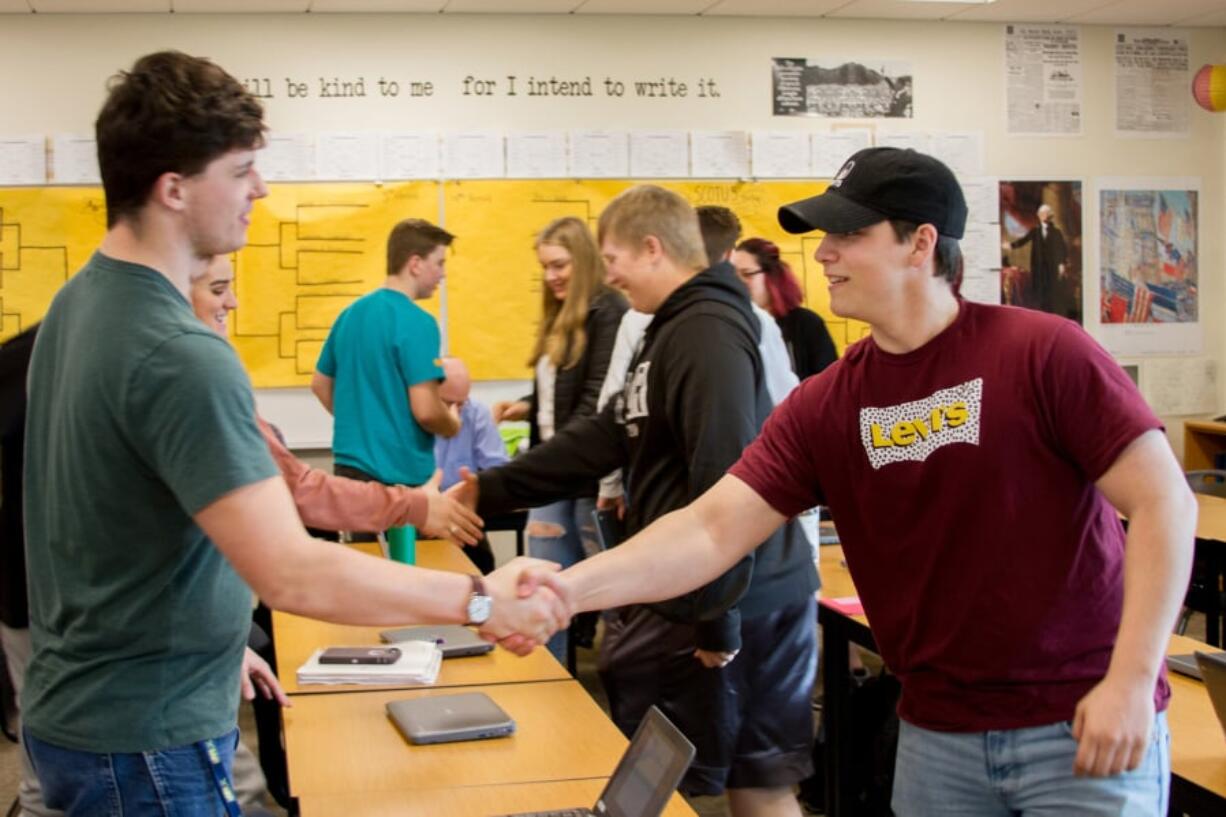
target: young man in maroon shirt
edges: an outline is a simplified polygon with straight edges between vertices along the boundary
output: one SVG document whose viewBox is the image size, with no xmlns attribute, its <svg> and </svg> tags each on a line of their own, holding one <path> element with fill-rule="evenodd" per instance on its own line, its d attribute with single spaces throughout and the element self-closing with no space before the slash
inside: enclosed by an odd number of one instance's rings
<svg viewBox="0 0 1226 817">
<path fill-rule="evenodd" d="M 784 520 L 816 504 L 829 505 L 838 519 L 847 559 L 885 660 L 902 681 L 901 728 L 893 807 L 898 815 L 1164 814 L 1169 786 L 1169 740 L 1164 713 L 1169 694 L 1161 660 L 1189 575 L 1196 506 L 1157 420 L 1118 365 L 1073 322 L 1038 312 L 964 302 L 956 295 L 966 208 L 960 186 L 943 163 L 912 151 L 876 147 L 853 155 L 824 194 L 781 208 L 780 222 L 789 232 L 826 231 L 814 257 L 823 264 L 834 313 L 870 323 L 873 336 L 851 347 L 840 361 L 804 383 L 772 414 L 761 434 L 724 478 L 689 506 L 662 518 L 625 544 L 553 577 L 525 578 L 554 585 L 577 609 L 597 609 L 674 595 L 722 571 Z M 1126 536 L 1116 511 L 1131 520 Z"/>
</svg>

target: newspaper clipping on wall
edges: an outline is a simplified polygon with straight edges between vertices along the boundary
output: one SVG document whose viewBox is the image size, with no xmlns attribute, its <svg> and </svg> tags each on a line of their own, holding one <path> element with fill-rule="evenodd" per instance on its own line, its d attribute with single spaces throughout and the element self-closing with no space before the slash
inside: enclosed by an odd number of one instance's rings
<svg viewBox="0 0 1226 817">
<path fill-rule="evenodd" d="M 1007 133 L 1013 134 L 1042 135 L 1077 135 L 1081 134 L 1082 80 L 1079 28 L 1066 26 L 1020 25 L 1012 24 L 1005 27 Z"/>
<path fill-rule="evenodd" d="M 1186 33 L 1165 29 L 1161 30 L 1118 30 L 1115 37 L 1116 132 L 1122 135 L 1183 136 L 1189 133 L 1189 47 Z"/>
<path fill-rule="evenodd" d="M 910 63 L 894 60 L 812 60 L 801 58 L 773 58 L 772 65 L 773 112 L 777 116 L 804 116 L 838 118 L 912 118 L 912 68 Z"/>
</svg>

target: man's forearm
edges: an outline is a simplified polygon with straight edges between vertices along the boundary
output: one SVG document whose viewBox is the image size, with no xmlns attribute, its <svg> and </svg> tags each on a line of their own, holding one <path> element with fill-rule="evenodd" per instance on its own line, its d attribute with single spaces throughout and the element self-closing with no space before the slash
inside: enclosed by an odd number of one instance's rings
<svg viewBox="0 0 1226 817">
<path fill-rule="evenodd" d="M 434 411 L 419 417 L 415 413 L 414 418 L 419 425 L 428 432 L 446 438 L 452 438 L 459 432 L 461 425 L 457 417 L 440 402 Z"/>
<path fill-rule="evenodd" d="M 371 556 L 334 544 L 308 538 L 292 549 L 293 558 L 284 563 L 262 596 L 275 609 L 342 624 L 359 624 L 375 626 L 428 622 L 433 623 L 464 622 L 472 581 L 465 575 L 408 566 Z"/>
<path fill-rule="evenodd" d="M 1194 500 L 1181 492 L 1174 495 L 1159 497 L 1131 514 L 1125 548 L 1124 584 L 1124 602 L 1120 627 L 1108 674 L 1152 683 L 1157 675 L 1179 608 L 1186 592 L 1191 566 L 1197 508 Z"/>
<path fill-rule="evenodd" d="M 630 603 L 653 602 L 674 598 L 711 582 L 733 566 L 786 520 L 736 477 L 728 476 L 692 504 L 663 516 L 619 546 L 582 561 L 562 573 L 571 588 L 578 610 L 606 609 Z"/>
</svg>

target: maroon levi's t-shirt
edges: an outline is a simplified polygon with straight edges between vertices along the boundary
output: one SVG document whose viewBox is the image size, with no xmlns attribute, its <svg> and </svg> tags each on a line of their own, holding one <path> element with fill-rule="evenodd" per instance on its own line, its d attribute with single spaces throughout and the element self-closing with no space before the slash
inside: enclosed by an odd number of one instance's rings
<svg viewBox="0 0 1226 817">
<path fill-rule="evenodd" d="M 1071 719 L 1076 704 L 1106 673 L 1122 613 L 1124 533 L 1116 512 L 1093 485 L 1133 440 L 1160 424 L 1118 364 L 1075 323 L 1039 312 L 962 302 L 955 322 L 922 348 L 898 356 L 881 351 L 870 338 L 853 346 L 838 363 L 805 382 L 771 415 L 761 434 L 731 470 L 778 511 L 789 516 L 822 503 L 834 513 L 850 569 L 885 661 L 903 682 L 899 714 L 914 725 L 946 732 L 1021 728 Z M 1154 703 L 1163 710 L 1170 695 L 1164 673 L 1159 674 Z"/>
</svg>

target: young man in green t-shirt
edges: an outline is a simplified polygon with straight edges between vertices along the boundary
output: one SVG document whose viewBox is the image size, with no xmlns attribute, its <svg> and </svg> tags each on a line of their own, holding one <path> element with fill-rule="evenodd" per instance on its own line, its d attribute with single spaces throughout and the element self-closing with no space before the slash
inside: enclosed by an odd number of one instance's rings
<svg viewBox="0 0 1226 817">
<path fill-rule="evenodd" d="M 146 56 L 113 81 L 95 127 L 109 229 L 95 256 L 57 294 L 44 321 L 31 358 L 25 470 L 25 510 L 33 654 L 23 690 L 24 738 L 48 805 L 71 815 L 236 815 L 228 779 L 239 693 L 236 680 L 248 631 L 252 589 L 272 607 L 342 623 L 390 625 L 412 621 L 479 622 L 491 638 L 524 628 L 542 641 L 565 622 L 565 611 L 552 593 L 521 599 L 507 570 L 480 579 L 395 564 L 310 538 L 299 520 L 292 499 L 259 434 L 250 384 L 231 346 L 195 318 L 188 298 L 192 280 L 205 272 L 210 257 L 243 247 L 253 204 L 267 192 L 254 163 L 264 130 L 261 107 L 236 80 L 208 61 L 171 51 Z"/>
</svg>

